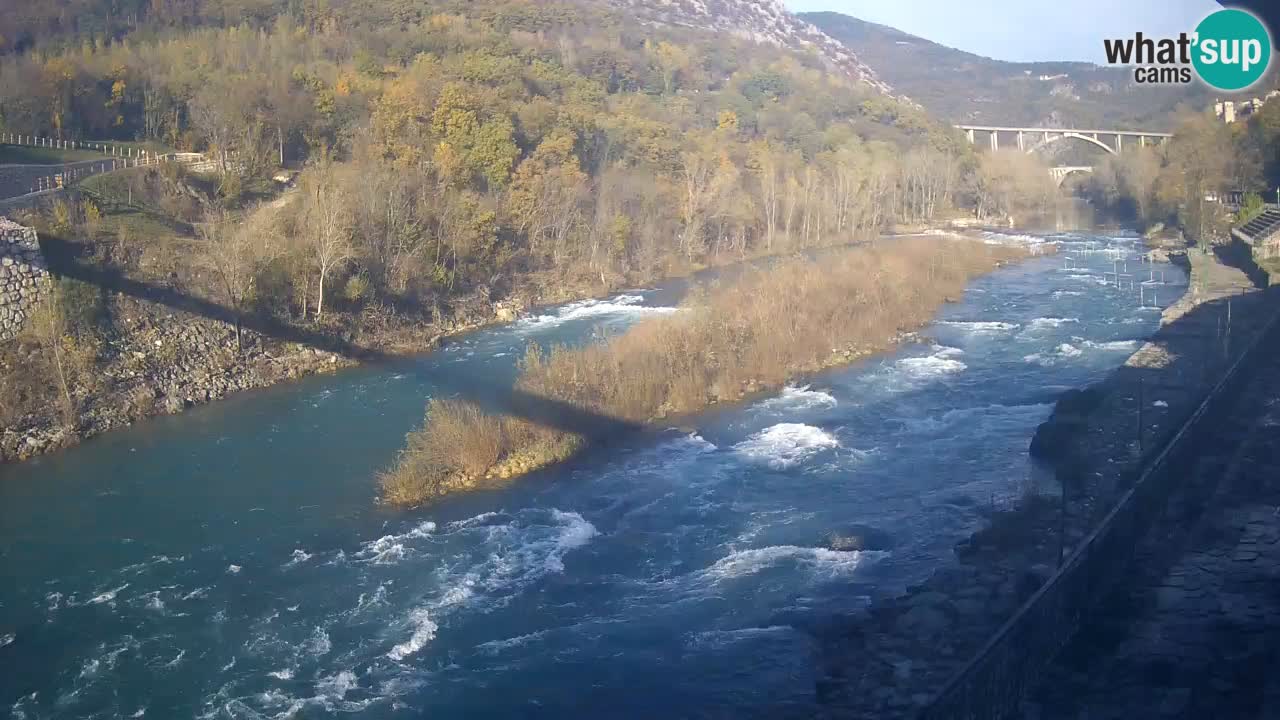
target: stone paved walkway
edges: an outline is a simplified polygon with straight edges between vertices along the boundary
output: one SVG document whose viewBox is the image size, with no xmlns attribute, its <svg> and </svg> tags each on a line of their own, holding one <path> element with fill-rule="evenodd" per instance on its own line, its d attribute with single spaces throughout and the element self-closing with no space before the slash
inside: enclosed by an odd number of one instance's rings
<svg viewBox="0 0 1280 720">
<path fill-rule="evenodd" d="M 1135 571 L 1134 590 L 1110 603 L 1081 637 L 1069 647 L 1023 707 L 1026 720 L 1098 720 L 1116 718 L 1280 718 L 1280 356 L 1267 363 L 1241 395 L 1229 420 L 1208 440 L 1205 460 L 1193 472 L 1209 500 L 1177 499 L 1169 522 L 1146 541 Z"/>
</svg>

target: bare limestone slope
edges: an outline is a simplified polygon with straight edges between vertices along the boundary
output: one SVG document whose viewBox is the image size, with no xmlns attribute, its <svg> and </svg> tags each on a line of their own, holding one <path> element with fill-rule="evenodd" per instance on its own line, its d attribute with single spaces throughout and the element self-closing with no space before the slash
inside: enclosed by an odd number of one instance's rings
<svg viewBox="0 0 1280 720">
<path fill-rule="evenodd" d="M 893 95 L 893 88 L 881 79 L 874 71 L 843 44 L 787 10 L 782 0 L 604 0 L 608 4 L 645 23 L 723 32 L 761 43 L 766 43 L 803 53 L 815 52 L 828 67 L 887 95 Z"/>
</svg>

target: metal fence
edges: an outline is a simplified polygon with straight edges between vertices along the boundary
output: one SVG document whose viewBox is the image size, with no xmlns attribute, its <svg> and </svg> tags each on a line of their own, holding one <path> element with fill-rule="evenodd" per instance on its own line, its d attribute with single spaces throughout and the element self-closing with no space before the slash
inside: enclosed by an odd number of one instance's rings
<svg viewBox="0 0 1280 720">
<path fill-rule="evenodd" d="M 1025 604 L 917 716 L 923 720 L 987 720 L 1006 717 L 1016 712 L 1025 693 L 1037 684 L 1041 674 L 1080 629 L 1088 613 L 1123 581 L 1141 540 L 1166 509 L 1172 491 L 1180 486 L 1192 455 L 1185 441 L 1195 436 L 1210 415 L 1225 405 L 1260 354 L 1260 348 L 1276 331 L 1280 315 L 1275 315 L 1267 322 L 1171 438 L 1143 465 L 1138 477 L 1122 498 L 1050 579 Z"/>
<path fill-rule="evenodd" d="M 195 172 L 214 172 L 218 164 L 201 153 L 177 153 L 157 154 L 143 153 L 134 156 L 116 157 L 108 159 L 70 163 L 49 174 L 32 177 L 29 191 L 23 195 L 16 195 L 5 200 L 19 200 L 26 196 L 59 191 L 81 180 L 97 175 L 130 168 L 154 166 L 166 163 L 174 163 L 182 165 Z"/>
<path fill-rule="evenodd" d="M 110 142 L 73 140 L 52 138 L 14 133 L 0 133 L 0 144 L 61 150 L 81 150 L 100 153 L 109 156 L 123 158 L 136 158 L 148 155 L 155 155 L 146 150 L 128 145 L 120 145 Z"/>
</svg>

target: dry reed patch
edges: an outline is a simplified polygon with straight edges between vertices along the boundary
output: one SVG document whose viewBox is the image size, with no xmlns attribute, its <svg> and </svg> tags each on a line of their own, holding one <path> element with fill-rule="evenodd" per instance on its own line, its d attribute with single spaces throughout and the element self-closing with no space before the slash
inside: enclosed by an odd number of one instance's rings
<svg viewBox="0 0 1280 720">
<path fill-rule="evenodd" d="M 691 295 L 677 313 L 640 322 L 624 333 L 583 348 L 554 347 L 546 353 L 531 345 L 522 362 L 517 388 L 534 395 L 551 398 L 598 415 L 639 424 L 699 411 L 714 403 L 736 401 L 751 392 L 779 388 L 795 376 L 846 363 L 893 347 L 902 335 L 929 323 L 941 304 L 958 299 L 971 279 L 1027 255 L 1025 248 L 933 238 L 909 238 L 810 259 L 786 259 Z M 509 416 L 492 416 L 461 400 L 432 400 L 423 428 L 411 434 L 396 466 L 381 477 L 386 501 L 414 505 L 453 491 L 514 477 L 567 458 L 591 440 Z"/>
</svg>

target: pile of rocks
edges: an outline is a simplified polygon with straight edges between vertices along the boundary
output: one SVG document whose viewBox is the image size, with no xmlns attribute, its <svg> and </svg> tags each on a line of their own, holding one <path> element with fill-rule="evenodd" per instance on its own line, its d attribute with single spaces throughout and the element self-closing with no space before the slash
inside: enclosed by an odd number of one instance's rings
<svg viewBox="0 0 1280 720">
<path fill-rule="evenodd" d="M 0 340 L 7 340 L 16 336 L 38 302 L 48 276 L 48 271 L 39 246 L 35 230 L 0 217 Z"/>
</svg>

